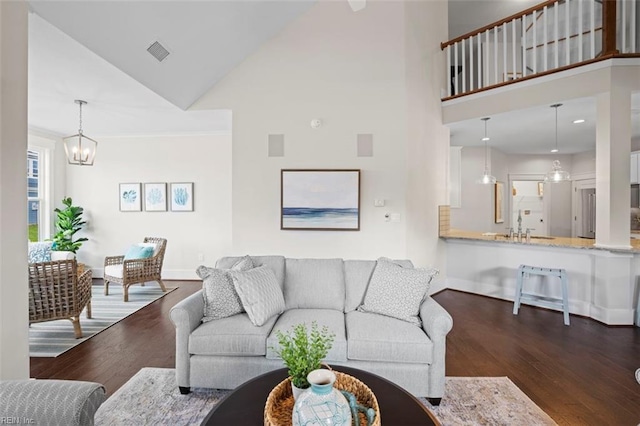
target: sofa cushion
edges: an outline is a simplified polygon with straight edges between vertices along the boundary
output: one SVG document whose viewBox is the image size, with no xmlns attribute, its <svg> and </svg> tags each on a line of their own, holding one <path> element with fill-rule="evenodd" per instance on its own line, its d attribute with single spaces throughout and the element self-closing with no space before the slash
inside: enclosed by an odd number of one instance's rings
<svg viewBox="0 0 640 426">
<path fill-rule="evenodd" d="M 275 274 L 277 282 L 281 289 L 284 289 L 285 263 L 285 258 L 282 256 L 249 256 L 256 267 L 264 265 L 272 269 Z M 216 268 L 229 269 L 239 260 L 243 257 L 235 256 L 233 257 L 224 257 L 219 259 L 216 263 Z"/>
<path fill-rule="evenodd" d="M 433 343 L 422 329 L 414 326 L 408 322 L 385 316 L 376 314 L 353 311 L 346 314 L 346 326 L 348 341 L 348 351 L 347 356 L 349 360 L 388 362 L 403 362 L 410 363 L 431 364 L 433 359 Z"/>
<path fill-rule="evenodd" d="M 280 329 L 283 332 L 290 332 L 294 326 L 301 323 L 306 323 L 309 329 L 313 321 L 316 321 L 319 327 L 327 326 L 330 332 L 335 334 L 334 340 L 325 360 L 329 362 L 345 362 L 347 359 L 347 346 L 343 311 L 323 309 L 293 309 L 286 311 L 280 316 L 267 340 L 267 358 L 272 359 L 280 359 L 276 353 L 279 348 L 278 339 L 275 332 Z"/>
<path fill-rule="evenodd" d="M 228 270 L 199 266 L 196 271 L 198 275 L 203 281 L 203 295 L 205 303 L 204 315 L 202 321 L 205 322 L 227 317 L 241 313 L 245 311 L 241 301 L 234 287 L 233 281 L 229 275 L 229 270 L 237 270 L 241 271 L 248 270 L 255 267 L 249 255 L 238 259 Z"/>
<path fill-rule="evenodd" d="M 266 352 L 266 340 L 278 317 L 271 317 L 266 323 L 259 327 L 254 326 L 245 312 L 229 317 L 203 323 L 192 332 L 189 338 L 189 353 L 197 355 L 247 356 L 264 356 Z"/>
<path fill-rule="evenodd" d="M 431 280 L 438 272 L 434 269 L 406 268 L 386 258 L 379 258 L 368 286 L 363 305 L 359 306 L 358 311 L 376 313 L 389 316 L 409 322 L 419 327 L 422 325 L 418 315 L 420 306 L 427 292 Z"/>
<path fill-rule="evenodd" d="M 241 301 L 243 306 L 251 321 L 256 326 L 261 326 L 270 318 L 283 312 L 285 307 L 284 298 L 281 289 L 277 283 L 274 272 L 268 266 L 261 266 L 247 271 L 238 271 L 230 270 L 229 274 L 233 280 L 233 284 Z"/>
<path fill-rule="evenodd" d="M 343 264 L 343 259 L 294 259 L 286 258 L 284 295 L 287 309 L 302 309 L 306 308 L 317 309 L 331 309 L 344 311 L 345 288 Z"/>
<path fill-rule="evenodd" d="M 372 260 L 344 260 L 345 285 L 346 289 L 345 312 L 350 312 L 355 310 L 363 303 L 365 294 L 373 271 L 376 265 L 376 261 Z M 414 264 L 409 260 L 395 260 L 394 262 L 407 268 L 412 268 Z"/>
</svg>

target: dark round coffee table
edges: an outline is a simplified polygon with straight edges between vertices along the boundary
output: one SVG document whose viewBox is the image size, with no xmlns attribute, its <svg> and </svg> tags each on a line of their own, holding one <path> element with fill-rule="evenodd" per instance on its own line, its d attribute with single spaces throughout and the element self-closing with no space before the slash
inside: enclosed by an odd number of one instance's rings
<svg viewBox="0 0 640 426">
<path fill-rule="evenodd" d="M 264 408 L 268 395 L 275 386 L 287 377 L 287 370 L 283 368 L 262 375 L 250 380 L 239 386 L 218 403 L 207 416 L 201 424 L 206 425 L 264 425 Z M 426 408 L 420 401 L 408 392 L 397 385 L 377 375 L 358 369 L 341 366 L 336 366 L 336 371 L 344 372 L 357 378 L 367 385 L 376 396 L 380 408 L 382 423 L 386 425 L 419 426 L 434 425 L 440 425 L 439 421 Z"/>
</svg>

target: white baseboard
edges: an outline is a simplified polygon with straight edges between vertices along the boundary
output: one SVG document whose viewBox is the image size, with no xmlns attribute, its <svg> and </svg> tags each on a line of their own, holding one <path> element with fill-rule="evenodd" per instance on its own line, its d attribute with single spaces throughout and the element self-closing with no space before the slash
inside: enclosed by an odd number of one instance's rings
<svg viewBox="0 0 640 426">
<path fill-rule="evenodd" d="M 196 270 L 162 269 L 162 278 L 165 280 L 200 280 L 195 271 Z M 104 268 L 92 268 L 93 278 L 103 278 L 104 274 Z"/>
<path fill-rule="evenodd" d="M 569 313 L 592 318 L 608 325 L 634 325 L 634 309 L 609 309 L 595 306 L 586 301 L 576 300 L 569 299 Z M 452 278 L 447 278 L 445 288 L 477 294 L 513 302 L 515 294 L 515 288 L 509 288 L 487 283 L 479 283 L 467 280 Z M 522 301 L 522 305 L 538 306 L 549 309 L 549 307 L 537 305 L 535 301 Z M 560 308 L 551 310 L 561 311 Z"/>
</svg>

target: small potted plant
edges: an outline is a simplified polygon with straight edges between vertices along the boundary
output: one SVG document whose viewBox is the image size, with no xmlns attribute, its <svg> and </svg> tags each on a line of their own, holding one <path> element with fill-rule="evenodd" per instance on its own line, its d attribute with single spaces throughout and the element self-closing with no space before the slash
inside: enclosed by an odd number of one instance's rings
<svg viewBox="0 0 640 426">
<path fill-rule="evenodd" d="M 291 380 L 294 399 L 303 391 L 310 386 L 307 380 L 307 375 L 312 371 L 320 368 L 322 360 L 326 357 L 327 353 L 331 349 L 335 334 L 330 332 L 326 326 L 319 328 L 316 322 L 312 322 L 310 332 L 305 323 L 298 324 L 292 327 L 291 331 L 283 332 L 277 329 L 276 334 L 279 344 L 279 348 L 275 351 L 282 359 L 287 368 Z"/>
<path fill-rule="evenodd" d="M 66 208 L 62 209 L 57 208 L 54 210 L 57 215 L 56 228 L 56 232 L 53 238 L 52 251 L 52 260 L 57 260 L 74 258 L 77 251 L 81 246 L 83 241 L 88 241 L 88 238 L 82 238 L 74 239 L 74 235 L 81 230 L 86 221 L 82 220 L 83 208 L 78 206 L 72 206 L 72 198 L 68 197 L 61 201 Z"/>
</svg>

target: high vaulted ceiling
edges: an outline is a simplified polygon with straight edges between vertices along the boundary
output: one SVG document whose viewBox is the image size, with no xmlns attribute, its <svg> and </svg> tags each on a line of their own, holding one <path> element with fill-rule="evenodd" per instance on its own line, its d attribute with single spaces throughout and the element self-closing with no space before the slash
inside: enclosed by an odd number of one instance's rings
<svg viewBox="0 0 640 426">
<path fill-rule="evenodd" d="M 235 67 L 299 16 L 309 10 L 317 0 L 100 1 L 96 0 L 60 1 L 29 1 L 32 12 L 29 21 L 29 127 L 62 136 L 77 133 L 79 109 L 73 100 L 82 99 L 89 103 L 83 108 L 83 130 L 92 137 L 107 136 L 200 133 L 206 132 L 231 133 L 231 110 L 191 111 L 187 108 Z M 547 105 L 535 109 L 514 111 L 493 117 L 489 124 L 492 146 L 510 153 L 547 153 L 554 140 L 554 115 Z M 566 101 L 559 111 L 559 138 L 564 153 L 584 151 L 595 148 L 595 108 L 593 99 Z M 528 7 L 533 0 L 449 0 L 450 31 L 466 32 L 501 16 Z M 482 124 L 478 119 L 452 124 L 451 145 L 481 145 Z M 640 137 L 640 93 L 633 97 L 632 133 L 635 138 Z M 169 56 L 160 63 L 145 50 L 156 40 L 169 50 Z M 571 125 L 572 117 L 585 118 L 584 125 Z M 367 7 L 375 7 L 374 1 L 370 0 Z"/>
</svg>

